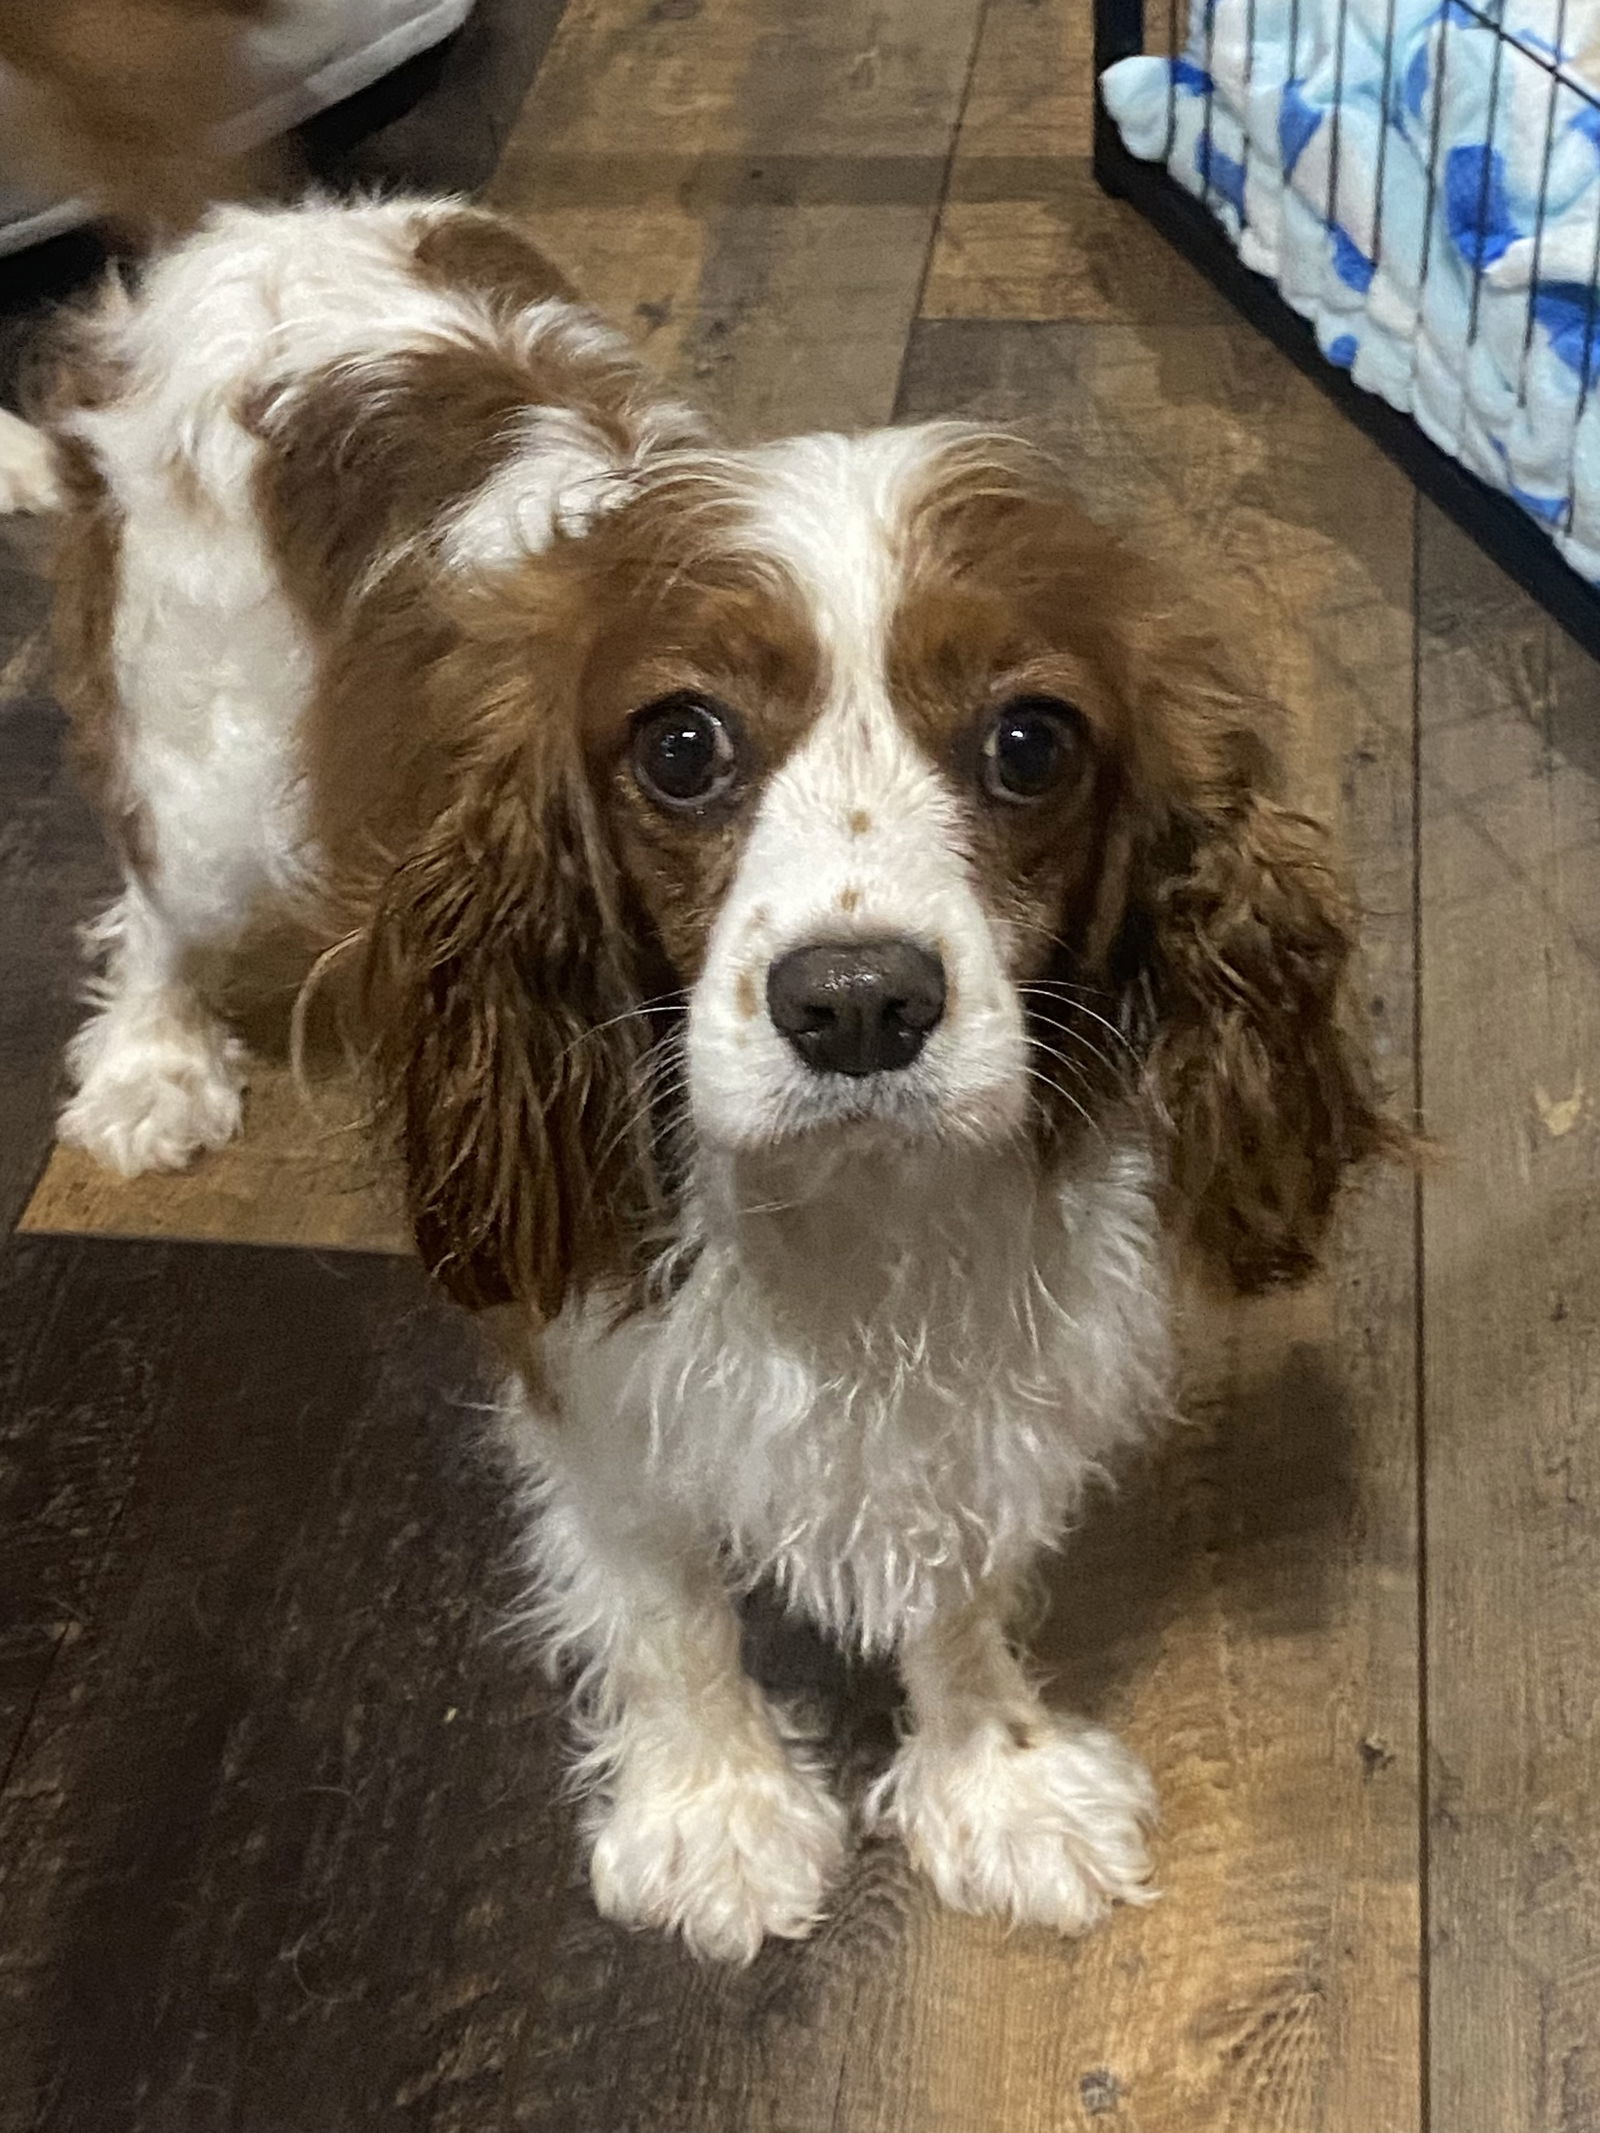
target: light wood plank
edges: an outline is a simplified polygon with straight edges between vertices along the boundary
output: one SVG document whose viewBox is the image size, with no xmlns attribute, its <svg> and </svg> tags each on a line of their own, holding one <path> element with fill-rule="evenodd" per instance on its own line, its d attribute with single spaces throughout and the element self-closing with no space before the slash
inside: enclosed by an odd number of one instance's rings
<svg viewBox="0 0 1600 2133">
<path fill-rule="evenodd" d="M 1428 1189 L 1425 1218 L 1432 2087 L 1438 2133 L 1587 2133 L 1600 2124 L 1600 1430 L 1600 1124 L 1600 672 L 1440 516 L 1423 513 L 1420 589 L 1423 826 L 1424 1081 L 1431 1124 L 1449 1148 L 1450 1166 Z"/>
<path fill-rule="evenodd" d="M 281 1061 L 268 1059 L 252 1067 L 244 1136 L 182 1173 L 128 1181 L 120 1179 L 76 1148 L 56 1148 L 19 1227 L 26 1232 L 83 1232 L 132 1237 L 225 1239 L 232 1242 L 400 1252 L 411 1249 L 407 1229 L 387 1187 L 376 1178 L 374 1154 L 358 1132 L 355 1091 L 337 1075 L 324 1082 L 308 1098 Z"/>
</svg>

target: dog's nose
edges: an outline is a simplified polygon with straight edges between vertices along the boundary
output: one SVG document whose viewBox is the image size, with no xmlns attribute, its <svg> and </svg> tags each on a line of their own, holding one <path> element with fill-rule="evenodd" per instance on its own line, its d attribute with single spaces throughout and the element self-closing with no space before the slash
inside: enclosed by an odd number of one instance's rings
<svg viewBox="0 0 1600 2133">
<path fill-rule="evenodd" d="M 938 957 L 909 940 L 893 939 L 876 942 L 813 945 L 790 951 L 772 962 L 767 974 L 767 999 L 772 1021 L 805 1063 L 818 1071 L 860 1076 L 910 1066 L 945 1010 L 945 974 Z"/>
</svg>

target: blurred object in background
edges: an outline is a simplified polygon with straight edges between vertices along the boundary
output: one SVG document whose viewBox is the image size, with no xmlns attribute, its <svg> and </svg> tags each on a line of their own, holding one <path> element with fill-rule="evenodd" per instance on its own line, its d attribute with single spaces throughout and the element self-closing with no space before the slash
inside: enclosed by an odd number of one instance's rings
<svg viewBox="0 0 1600 2133">
<path fill-rule="evenodd" d="M 296 166 L 284 142 L 293 127 L 373 84 L 460 27 L 473 0 L 0 0 L 0 252 L 11 251 L 99 217 L 135 238 L 184 227 L 214 198 L 275 189 Z"/>
<path fill-rule="evenodd" d="M 182 228 L 215 194 L 237 190 L 251 175 L 221 144 L 221 125 L 246 103 L 242 39 L 247 26 L 264 15 L 268 0 L 0 0 L 0 58 L 9 70 L 1 89 L 5 122 L 0 171 L 10 182 L 81 197 L 118 224 Z"/>
</svg>

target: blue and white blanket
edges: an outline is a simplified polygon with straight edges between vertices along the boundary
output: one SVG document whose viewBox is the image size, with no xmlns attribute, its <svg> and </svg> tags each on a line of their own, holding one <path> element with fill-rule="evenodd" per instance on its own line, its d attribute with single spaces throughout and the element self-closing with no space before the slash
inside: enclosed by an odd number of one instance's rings
<svg viewBox="0 0 1600 2133">
<path fill-rule="evenodd" d="M 1250 266 L 1270 277 L 1315 330 L 1325 357 L 1416 420 L 1431 438 L 1528 510 L 1580 573 L 1600 579 L 1600 208 L 1600 0 L 1223 0 L 1193 0 L 1188 43 L 1181 58 L 1130 58 L 1106 70 L 1104 98 L 1132 152 L 1167 165 L 1188 190 L 1206 199 Z"/>
</svg>

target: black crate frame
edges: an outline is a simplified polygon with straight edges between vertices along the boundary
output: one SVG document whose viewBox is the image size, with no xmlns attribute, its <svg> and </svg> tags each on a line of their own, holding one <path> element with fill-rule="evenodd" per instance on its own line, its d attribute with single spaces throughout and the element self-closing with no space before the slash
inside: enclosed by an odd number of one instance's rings
<svg viewBox="0 0 1600 2133">
<path fill-rule="evenodd" d="M 1095 110 L 1093 168 L 1102 191 L 1129 204 L 1200 271 L 1249 322 L 1266 335 L 1463 530 L 1526 591 L 1592 656 L 1600 660 L 1600 592 L 1566 562 L 1547 535 L 1522 509 L 1432 442 L 1411 418 L 1365 390 L 1323 356 L 1310 325 L 1283 299 L 1272 282 L 1244 264 L 1210 209 L 1172 177 L 1163 163 L 1146 161 L 1130 153 L 1104 103 L 1098 81 L 1106 66 L 1145 51 L 1144 0 L 1094 0 Z"/>
</svg>

